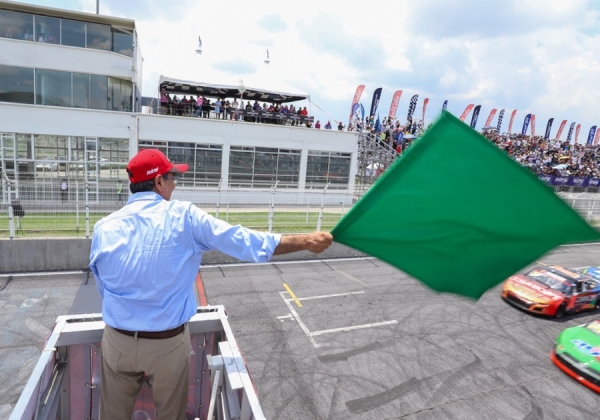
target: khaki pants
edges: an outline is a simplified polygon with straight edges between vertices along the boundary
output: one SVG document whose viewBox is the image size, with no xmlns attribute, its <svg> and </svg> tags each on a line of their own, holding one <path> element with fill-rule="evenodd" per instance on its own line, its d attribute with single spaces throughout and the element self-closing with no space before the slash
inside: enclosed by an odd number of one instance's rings
<svg viewBox="0 0 600 420">
<path fill-rule="evenodd" d="M 172 420 L 185 419 L 187 406 L 190 350 L 190 336 L 187 324 L 182 334 L 166 339 L 145 339 L 124 335 L 106 325 L 101 345 L 102 353 L 102 371 L 100 413 L 100 420 L 130 420 L 136 399 L 146 375 L 152 388 L 157 420 Z"/>
</svg>

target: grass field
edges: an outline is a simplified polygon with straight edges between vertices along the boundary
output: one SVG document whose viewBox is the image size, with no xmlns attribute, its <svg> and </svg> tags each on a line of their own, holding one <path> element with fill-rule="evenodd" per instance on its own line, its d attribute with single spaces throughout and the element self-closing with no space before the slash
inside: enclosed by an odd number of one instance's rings
<svg viewBox="0 0 600 420">
<path fill-rule="evenodd" d="M 78 219 L 75 214 L 66 213 L 62 214 L 28 213 L 20 221 L 20 229 L 15 222 L 15 237 L 19 238 L 66 237 L 86 237 L 86 223 L 84 214 L 80 214 Z M 278 233 L 297 233 L 310 232 L 316 230 L 319 216 L 319 212 L 273 212 L 272 231 Z M 219 212 L 219 218 L 228 222 L 233 225 L 240 224 L 248 228 L 264 231 L 268 230 L 269 222 L 269 212 Z M 324 213 L 321 222 L 321 230 L 328 231 L 332 229 L 342 217 L 340 213 Z M 8 217 L 0 214 L 0 238 L 10 238 Z M 90 213 L 89 230 L 92 235 L 94 223 L 109 213 Z"/>
</svg>

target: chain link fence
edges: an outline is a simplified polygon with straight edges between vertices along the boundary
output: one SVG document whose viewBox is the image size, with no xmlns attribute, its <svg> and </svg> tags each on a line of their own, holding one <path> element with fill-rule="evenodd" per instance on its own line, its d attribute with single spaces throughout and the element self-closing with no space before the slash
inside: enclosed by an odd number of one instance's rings
<svg viewBox="0 0 600 420">
<path fill-rule="evenodd" d="M 17 183 L 2 174 L 0 197 L 0 238 L 91 237 L 94 225 L 97 221 L 125 205 L 129 196 L 128 184 L 112 180 L 96 180 L 92 182 L 74 178 L 28 181 L 23 179 Z M 210 214 L 231 224 L 239 224 L 252 229 L 282 233 L 302 233 L 317 230 L 331 230 L 366 191 L 359 185 L 354 192 L 313 188 L 302 193 L 273 186 L 270 190 L 258 189 L 205 188 L 199 189 L 180 184 L 175 191 L 174 198 L 190 201 Z M 574 209 L 591 225 L 600 225 L 600 194 L 559 192 L 558 196 Z"/>
<path fill-rule="evenodd" d="M 125 205 L 130 195 L 128 183 L 111 180 L 96 180 L 92 182 L 74 178 L 29 181 L 21 179 L 18 183 L 3 176 L 0 192 L 0 238 L 91 237 L 96 222 Z M 269 190 L 218 188 L 193 188 L 179 183 L 172 197 L 189 201 L 214 216 L 233 224 L 240 224 L 249 228 L 280 233 L 297 233 L 332 229 L 360 196 L 344 191 L 323 189 L 311 189 L 303 193 L 274 187 Z"/>
</svg>

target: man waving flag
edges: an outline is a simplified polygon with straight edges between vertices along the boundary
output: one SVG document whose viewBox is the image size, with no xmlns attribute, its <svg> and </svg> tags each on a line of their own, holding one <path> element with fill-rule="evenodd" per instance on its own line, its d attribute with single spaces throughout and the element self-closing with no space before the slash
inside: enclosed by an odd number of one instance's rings
<svg viewBox="0 0 600 420">
<path fill-rule="evenodd" d="M 420 280 L 434 290 L 478 298 L 486 291 L 560 244 L 600 240 L 600 233 L 591 227 L 532 173 L 514 161 L 495 145 L 448 112 L 443 111 L 441 116 L 410 149 L 391 166 L 332 230 L 334 240 L 365 252 L 391 264 Z M 389 217 L 400 213 L 403 217 Z"/>
</svg>

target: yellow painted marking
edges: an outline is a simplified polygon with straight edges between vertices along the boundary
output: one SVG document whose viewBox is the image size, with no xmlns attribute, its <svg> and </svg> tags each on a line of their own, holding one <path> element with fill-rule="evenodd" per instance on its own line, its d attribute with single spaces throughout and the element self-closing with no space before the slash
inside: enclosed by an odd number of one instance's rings
<svg viewBox="0 0 600 420">
<path fill-rule="evenodd" d="M 285 284 L 283 284 L 286 289 L 290 295 L 297 305 L 298 307 L 302 307 L 302 305 L 300 301 L 297 298 L 288 285 L 284 283 Z"/>
</svg>

